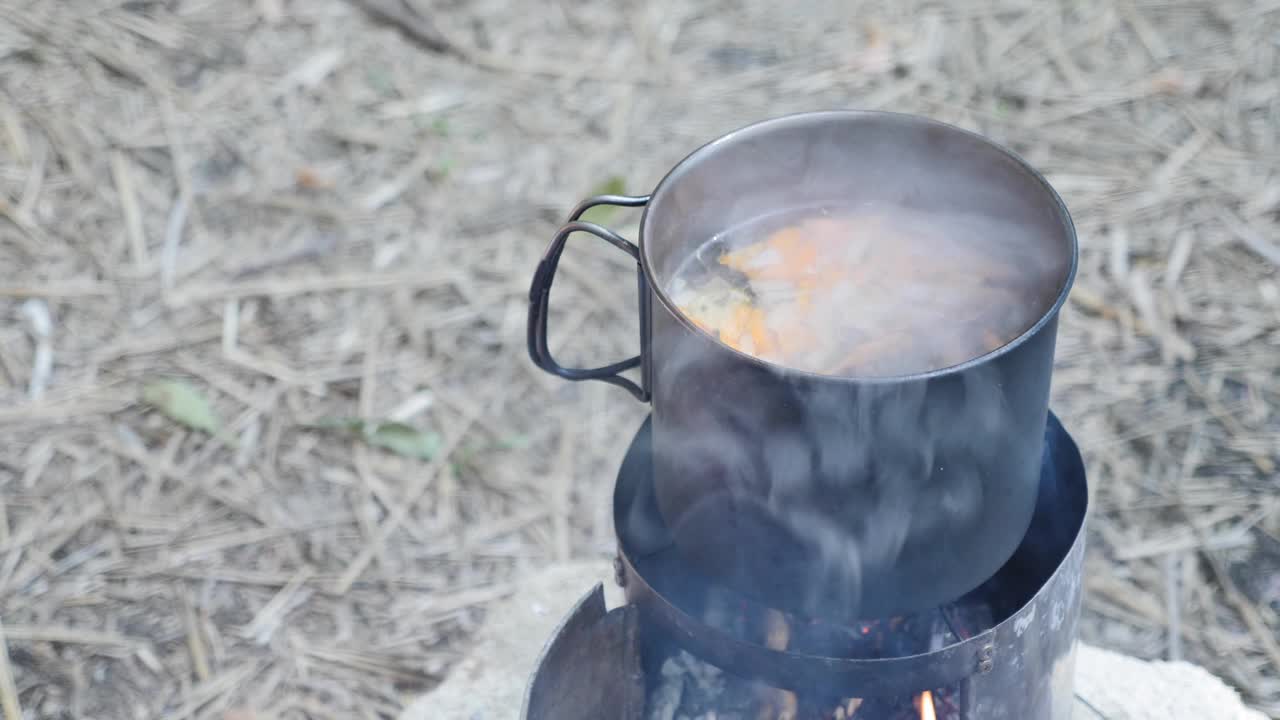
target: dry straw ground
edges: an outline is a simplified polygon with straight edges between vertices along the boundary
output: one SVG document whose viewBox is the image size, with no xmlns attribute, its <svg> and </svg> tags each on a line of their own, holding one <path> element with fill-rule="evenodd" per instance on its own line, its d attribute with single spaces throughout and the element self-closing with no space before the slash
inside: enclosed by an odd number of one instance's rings
<svg viewBox="0 0 1280 720">
<path fill-rule="evenodd" d="M 569 205 L 615 175 L 639 193 L 693 146 L 747 121 L 796 110 L 835 107 L 887 108 L 935 115 L 1008 143 L 1049 174 L 1077 217 L 1083 249 L 1079 281 L 1063 319 L 1054 405 L 1087 451 L 1095 490 L 1085 635 L 1142 656 L 1178 656 L 1204 663 L 1244 690 L 1254 704 L 1280 714 L 1280 505 L 1276 490 L 1280 376 L 1280 2 L 1126 0 L 871 2 L 460 0 L 2 0 L 0 14 L 0 610 L 8 652 L 0 652 L 0 697 L 6 717 L 49 718 L 387 718 L 450 669 L 490 601 L 513 592 L 513 573 L 558 558 L 609 554 L 609 477 L 644 409 L 615 388 L 557 383 L 532 369 L 523 351 L 526 282 L 546 239 Z M 584 242 L 573 248 L 555 297 L 555 331 L 568 357 L 606 359 L 632 352 L 635 326 L 628 267 Z M 209 402 L 221 429 L 209 435 L 140 401 L 145 387 L 174 377 Z M 402 422 L 423 432 L 364 438 L 399 443 L 400 454 L 318 424 L 345 418 Z M 371 19 L 365 4 L 395 9 Z"/>
</svg>

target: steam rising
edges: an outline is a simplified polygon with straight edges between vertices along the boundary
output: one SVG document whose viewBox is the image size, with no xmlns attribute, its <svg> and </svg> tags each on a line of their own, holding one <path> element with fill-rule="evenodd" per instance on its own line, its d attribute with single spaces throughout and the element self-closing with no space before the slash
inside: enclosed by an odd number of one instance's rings
<svg viewBox="0 0 1280 720">
<path fill-rule="evenodd" d="M 707 336 L 673 324 L 655 335 L 655 455 L 658 502 L 682 553 L 747 593 L 814 617 L 856 618 L 915 609 L 919 601 L 935 605 L 937 592 L 957 597 L 994 572 L 1022 538 L 1034 504 L 1053 338 L 1023 345 L 1021 364 L 989 363 L 928 381 L 863 382 L 799 375 L 734 356 Z M 996 218 L 952 215 L 925 219 L 950 227 L 982 227 L 981 249 L 1032 271 L 1040 280 L 1003 299 L 1021 307 L 1018 331 L 1030 326 L 1051 304 L 1061 284 L 1061 260 L 998 249 L 1050 244 L 1027 241 L 1027 227 Z M 919 282 L 888 301 L 912 298 L 950 311 L 964 302 Z M 975 329 L 937 313 L 937 336 L 920 338 L 917 347 Z M 879 375 L 925 370 L 907 344 L 899 372 L 881 363 Z M 860 310 L 891 322 L 893 306 Z M 961 555 L 962 547 L 980 555 Z"/>
</svg>

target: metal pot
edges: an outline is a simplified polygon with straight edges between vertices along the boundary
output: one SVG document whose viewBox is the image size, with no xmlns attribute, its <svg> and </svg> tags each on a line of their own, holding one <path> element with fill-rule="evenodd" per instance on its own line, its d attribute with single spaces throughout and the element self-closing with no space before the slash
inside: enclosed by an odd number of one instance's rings
<svg viewBox="0 0 1280 720">
<path fill-rule="evenodd" d="M 1077 269 L 1077 241 L 1066 207 L 1044 178 L 1011 152 L 975 134 L 922 117 L 877 112 L 839 111 L 791 115 L 747 126 L 699 148 L 673 168 L 648 197 L 600 196 L 583 201 L 555 236 L 531 282 L 528 352 L 540 368 L 569 380 L 597 379 L 620 386 L 652 405 L 656 500 L 680 553 L 706 574 L 774 607 L 815 617 L 852 620 L 918 611 L 951 601 L 985 581 L 1012 555 L 1025 533 L 1035 508 L 1059 308 L 1064 303 Z M 1038 322 L 1001 348 L 956 366 L 909 375 L 869 378 L 824 376 L 782 367 L 738 352 L 701 330 L 676 307 L 665 290 L 680 263 L 716 233 L 768 214 L 798 207 L 845 205 L 850 198 L 879 200 L 910 207 L 991 213 L 1027 228 L 1027 243 L 1041 243 L 1061 281 L 1024 299 L 1043 309 Z M 628 253 L 637 262 L 642 352 L 629 360 L 594 369 L 568 369 L 555 362 L 547 347 L 548 298 L 558 262 L 570 234 L 591 233 Z M 637 245 L 604 227 L 577 220 L 587 208 L 604 204 L 644 208 Z M 621 375 L 638 367 L 638 382 Z"/>
</svg>

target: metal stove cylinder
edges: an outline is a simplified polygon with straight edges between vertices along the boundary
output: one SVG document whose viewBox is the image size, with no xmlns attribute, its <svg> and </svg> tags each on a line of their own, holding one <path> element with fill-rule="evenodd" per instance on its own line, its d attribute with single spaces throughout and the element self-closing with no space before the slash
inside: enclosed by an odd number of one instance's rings
<svg viewBox="0 0 1280 720">
<path fill-rule="evenodd" d="M 653 559 L 664 555 L 662 529 L 648 521 L 651 500 L 637 483 L 647 470 L 647 425 L 638 433 L 620 473 L 615 500 L 615 519 L 619 536 L 619 579 L 625 586 L 629 604 L 607 614 L 597 595 L 585 597 L 553 638 L 532 679 L 523 717 L 527 720 L 586 720 L 593 717 L 641 720 L 644 716 L 634 697 L 640 658 L 652 670 L 656 657 L 682 649 L 728 673 L 798 693 L 872 698 L 916 694 L 934 688 L 952 688 L 960 702 L 948 717 L 963 720 L 1069 720 L 1073 702 L 1072 684 L 1084 554 L 1087 483 L 1079 451 L 1057 419 L 1050 415 L 1038 502 L 1031 530 L 1014 557 L 987 584 L 992 597 L 1012 598 L 990 629 L 931 652 L 882 659 L 852 659 L 770 649 L 704 623 L 691 611 L 689 587 L 672 587 Z"/>
</svg>

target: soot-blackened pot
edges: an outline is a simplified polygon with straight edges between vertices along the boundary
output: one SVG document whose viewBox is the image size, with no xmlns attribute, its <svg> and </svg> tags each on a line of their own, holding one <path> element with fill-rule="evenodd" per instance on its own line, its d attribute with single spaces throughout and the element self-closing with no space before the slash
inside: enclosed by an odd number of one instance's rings
<svg viewBox="0 0 1280 720">
<path fill-rule="evenodd" d="M 652 406 L 656 498 L 680 551 L 703 572 L 774 607 L 828 619 L 881 617 L 929 608 L 954 599 L 985 581 L 1008 559 L 1024 536 L 1035 506 L 1058 317 L 1077 270 L 1077 241 L 1066 207 L 1044 178 L 1011 152 L 974 133 L 921 117 L 880 112 L 838 111 L 798 114 L 753 124 L 710 142 L 675 166 L 648 197 L 600 196 L 582 202 L 555 236 L 530 287 L 529 354 L 540 368 L 569 380 L 597 379 L 623 387 Z M 870 201 L 929 211 L 986 213 L 1018 226 L 1051 260 L 1058 281 L 1021 300 L 1042 310 L 1037 322 L 1005 346 L 959 365 L 911 375 L 867 378 L 818 375 L 780 366 L 740 353 L 699 328 L 674 305 L 666 290 L 679 264 L 710 237 L 765 215 L 800 208 L 835 207 Z M 628 253 L 638 264 L 641 355 L 598 369 L 568 369 L 555 362 L 547 347 L 548 298 L 558 262 L 570 234 L 591 233 Z M 602 203 L 644 208 L 637 245 L 606 228 L 578 220 L 586 209 Z M 621 374 L 638 367 L 638 383 Z"/>
</svg>

